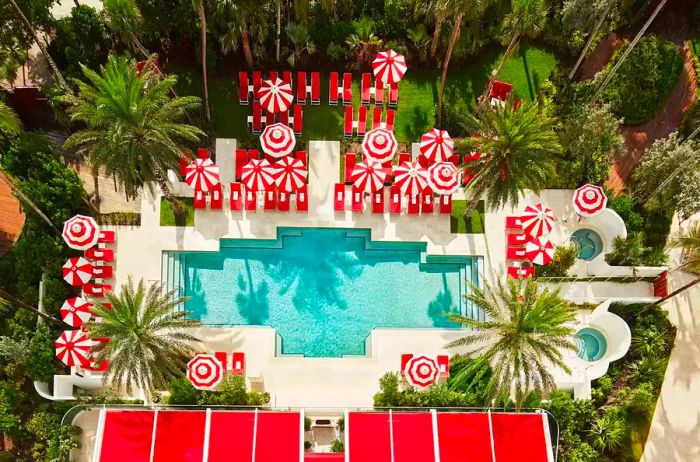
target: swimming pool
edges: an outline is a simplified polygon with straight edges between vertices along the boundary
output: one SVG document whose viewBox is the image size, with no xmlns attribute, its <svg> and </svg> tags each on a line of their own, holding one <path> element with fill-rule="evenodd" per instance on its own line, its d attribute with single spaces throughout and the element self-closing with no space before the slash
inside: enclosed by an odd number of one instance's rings
<svg viewBox="0 0 700 462">
<path fill-rule="evenodd" d="M 576 247 L 578 251 L 578 258 L 582 260 L 590 261 L 601 253 L 603 249 L 603 244 L 600 235 L 595 231 L 586 228 L 582 228 L 575 231 L 571 236 L 570 240 Z"/>
<path fill-rule="evenodd" d="M 274 327 L 282 341 L 277 350 L 284 354 L 300 354 L 311 357 L 336 357 L 365 354 L 365 340 L 374 327 L 433 328 L 457 328 L 447 320 L 443 312 L 457 312 L 483 320 L 483 312 L 467 305 L 463 299 L 467 279 L 478 283 L 480 257 L 450 256 L 425 256 L 426 243 L 416 242 L 373 242 L 367 229 L 279 228 L 277 240 L 236 239 L 221 240 L 219 252 L 164 252 L 164 276 L 169 288 L 178 288 L 180 294 L 190 298 L 184 305 L 192 317 L 209 326 L 259 325 Z"/>
<path fill-rule="evenodd" d="M 605 353 L 607 349 L 607 343 L 603 334 L 597 329 L 590 327 L 586 327 L 577 332 L 576 336 L 579 349 L 579 357 L 590 362 L 600 359 Z"/>
</svg>

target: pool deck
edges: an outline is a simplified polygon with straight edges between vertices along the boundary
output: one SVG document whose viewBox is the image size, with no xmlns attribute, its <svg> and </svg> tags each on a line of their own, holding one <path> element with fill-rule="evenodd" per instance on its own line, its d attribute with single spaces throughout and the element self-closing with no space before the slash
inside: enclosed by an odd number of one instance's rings
<svg viewBox="0 0 700 462">
<path fill-rule="evenodd" d="M 278 226 L 368 228 L 374 241 L 414 241 L 427 243 L 427 254 L 484 256 L 484 277 L 490 280 L 505 273 L 505 217 L 517 211 L 507 208 L 486 213 L 485 234 L 451 234 L 449 216 L 416 216 L 343 212 L 333 211 L 333 188 L 339 177 L 340 142 L 309 142 L 309 213 L 229 211 L 227 194 L 223 211 L 196 210 L 194 227 L 163 227 L 159 226 L 160 194 L 153 195 L 145 188 L 141 206 L 141 227 L 118 227 L 115 287 L 125 283 L 129 276 L 154 282 L 161 282 L 162 251 L 218 251 L 221 238 L 242 238 L 275 239 Z M 246 374 L 252 385 L 271 393 L 273 406 L 366 407 L 372 405 L 372 396 L 378 389 L 378 380 L 386 372 L 399 370 L 401 353 L 454 354 L 444 349 L 447 342 L 464 332 L 440 329 L 375 329 L 371 335 L 371 353 L 365 357 L 343 358 L 307 358 L 275 355 L 274 329 L 263 327 L 202 328 L 194 333 L 205 341 L 201 348 L 207 351 L 244 351 L 246 355 Z M 572 191 L 545 190 L 539 196 L 528 192 L 520 203 L 519 211 L 526 205 L 543 202 L 553 209 L 558 221 L 550 237 L 555 244 L 564 243 L 578 224 L 571 206 Z M 583 301 L 597 301 L 612 296 L 626 296 L 631 290 L 638 298 L 651 296 L 651 284 L 642 282 L 626 285 L 622 294 L 619 285 L 604 283 L 568 284 L 563 290 L 567 297 Z M 235 140 L 217 140 L 217 158 L 232 157 L 236 146 Z M 579 381 L 586 370 L 583 365 L 572 372 L 573 377 L 559 376 L 558 382 Z M 465 199 L 461 191 L 453 195 L 453 199 Z M 182 193 L 192 195 L 191 188 L 180 188 Z"/>
</svg>

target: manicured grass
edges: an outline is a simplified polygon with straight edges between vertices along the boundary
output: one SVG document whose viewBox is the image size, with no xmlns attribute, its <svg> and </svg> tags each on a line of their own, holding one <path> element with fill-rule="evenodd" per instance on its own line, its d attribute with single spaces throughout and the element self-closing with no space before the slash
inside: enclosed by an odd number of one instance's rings
<svg viewBox="0 0 700 462">
<path fill-rule="evenodd" d="M 480 201 L 471 215 L 470 220 L 464 221 L 464 214 L 467 208 L 467 201 L 463 200 L 453 200 L 452 205 L 452 211 L 450 219 L 450 232 L 456 234 L 484 234 L 485 218 L 485 209 L 484 202 Z"/>
<path fill-rule="evenodd" d="M 178 199 L 181 200 L 186 209 L 185 213 L 180 216 L 175 214 L 169 201 L 165 198 L 161 198 L 160 219 L 160 226 L 194 226 L 194 217 L 193 198 L 187 197 L 182 197 Z"/>
<path fill-rule="evenodd" d="M 409 70 L 400 85 L 398 110 L 395 125 L 395 132 L 399 142 L 417 142 L 421 135 L 434 125 L 440 74 L 439 70 Z M 213 129 L 217 137 L 236 138 L 245 144 L 254 142 L 257 137 L 253 136 L 247 128 L 246 119 L 251 110 L 250 106 L 242 106 L 238 103 L 236 75 L 210 77 L 209 84 L 210 103 L 213 115 Z M 512 83 L 517 95 L 527 100 L 534 98 L 541 83 L 557 65 L 558 57 L 550 50 L 538 45 L 523 44 L 517 55 L 506 63 L 499 79 Z M 449 71 L 445 89 L 445 103 L 459 100 L 474 101 L 484 87 L 490 71 L 496 67 L 503 52 L 495 50 L 478 59 L 466 68 L 454 68 Z M 343 137 L 343 105 L 328 106 L 328 73 L 322 73 L 321 84 L 321 106 L 304 105 L 304 126 L 301 144 L 309 140 L 337 140 Z M 180 72 L 173 70 L 179 75 L 178 90 L 181 94 L 202 95 L 201 73 L 189 70 Z M 359 75 L 355 75 L 353 81 L 353 105 L 356 112 L 360 102 Z M 371 109 L 368 118 L 368 124 L 371 124 Z"/>
</svg>

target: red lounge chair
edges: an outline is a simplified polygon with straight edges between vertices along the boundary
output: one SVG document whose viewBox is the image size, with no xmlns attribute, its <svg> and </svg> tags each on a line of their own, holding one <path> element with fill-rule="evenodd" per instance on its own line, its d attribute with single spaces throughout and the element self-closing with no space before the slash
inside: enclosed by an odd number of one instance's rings
<svg viewBox="0 0 700 462">
<path fill-rule="evenodd" d="M 278 194 L 277 203 L 277 207 L 279 211 L 284 212 L 288 212 L 290 209 L 290 200 L 289 193 L 285 191 L 279 191 Z"/>
<path fill-rule="evenodd" d="M 490 97 L 498 99 L 502 101 L 506 101 L 509 94 L 512 90 L 512 84 L 495 80 L 493 84 L 492 89 L 491 87 Z"/>
<path fill-rule="evenodd" d="M 338 72 L 331 72 L 329 80 L 329 105 L 338 105 Z"/>
<path fill-rule="evenodd" d="M 397 107 L 398 101 L 398 83 L 395 83 L 390 86 L 389 99 L 389 107 Z"/>
<path fill-rule="evenodd" d="M 334 211 L 344 211 L 345 207 L 345 185 L 341 183 L 336 183 L 334 189 Z"/>
<path fill-rule="evenodd" d="M 508 247 L 507 249 L 506 258 L 510 260 L 522 260 L 526 259 L 525 250 L 522 248 L 518 248 Z"/>
<path fill-rule="evenodd" d="M 244 71 L 239 71 L 239 103 L 242 105 L 249 105 L 249 92 L 248 77 L 248 73 Z"/>
<path fill-rule="evenodd" d="M 408 206 L 408 214 L 413 215 L 415 215 L 419 214 L 420 210 L 420 201 L 418 196 L 414 195 L 413 195 L 409 197 Z"/>
<path fill-rule="evenodd" d="M 446 355 L 439 355 L 438 357 L 437 355 L 437 360 L 439 372 L 439 376 L 442 377 L 449 377 L 449 357 Z"/>
<path fill-rule="evenodd" d="M 506 219 L 506 229 L 521 230 L 522 230 L 522 222 L 520 217 L 518 216 L 507 216 Z"/>
<path fill-rule="evenodd" d="M 351 138 L 353 134 L 353 111 L 352 106 L 345 106 L 344 111 L 344 136 L 347 138 Z"/>
<path fill-rule="evenodd" d="M 289 110 L 280 112 L 280 123 L 289 126 Z"/>
<path fill-rule="evenodd" d="M 392 132 L 394 131 L 394 126 L 396 111 L 392 109 L 388 109 L 390 110 L 387 110 L 386 121 L 385 125 L 387 130 L 388 130 Z"/>
<path fill-rule="evenodd" d="M 411 359 L 414 355 L 412 354 L 402 354 L 401 357 L 401 367 L 400 369 L 402 374 L 406 367 L 406 366 Z"/>
<path fill-rule="evenodd" d="M 109 366 L 109 361 L 107 360 L 102 360 L 99 364 L 94 361 L 95 360 L 90 360 L 90 364 L 88 368 L 86 369 L 92 372 L 103 372 L 107 370 Z"/>
<path fill-rule="evenodd" d="M 262 108 L 259 102 L 253 102 L 253 114 L 251 120 L 251 128 L 252 132 L 256 134 L 261 133 L 262 129 Z"/>
<path fill-rule="evenodd" d="M 434 211 L 434 198 L 432 190 L 430 188 L 426 188 L 420 193 L 421 205 L 421 213 L 428 214 L 432 214 Z"/>
<path fill-rule="evenodd" d="M 319 72 L 311 72 L 311 105 L 320 105 L 320 76 Z"/>
<path fill-rule="evenodd" d="M 344 183 L 352 183 L 351 176 L 352 172 L 355 166 L 356 160 L 356 156 L 354 153 L 345 154 Z"/>
<path fill-rule="evenodd" d="M 392 214 L 401 214 L 401 194 L 400 187 L 396 185 L 391 185 L 390 191 L 389 212 Z"/>
<path fill-rule="evenodd" d="M 464 168 L 462 172 L 462 184 L 465 186 L 469 184 L 474 177 L 475 175 L 471 169 L 469 168 Z"/>
<path fill-rule="evenodd" d="M 296 196 L 296 208 L 297 212 L 308 212 L 308 189 L 306 185 L 304 185 L 297 191 Z"/>
<path fill-rule="evenodd" d="M 262 84 L 262 77 L 260 71 L 253 71 L 253 93 L 254 101 L 259 101 L 258 96 L 257 98 L 258 91 L 260 88 Z"/>
<path fill-rule="evenodd" d="M 382 108 L 380 107 L 375 107 L 373 111 L 372 128 L 372 129 L 376 129 L 380 127 L 381 125 L 381 118 Z"/>
<path fill-rule="evenodd" d="M 238 375 L 243 375 L 245 372 L 245 353 L 241 352 L 233 352 L 232 355 L 232 362 L 231 373 Z"/>
<path fill-rule="evenodd" d="M 194 194 L 193 205 L 194 209 L 205 209 L 206 207 L 206 196 L 204 192 L 202 191 L 195 191 Z"/>
<path fill-rule="evenodd" d="M 364 197 L 364 193 L 360 190 L 354 186 L 352 187 L 351 210 L 354 212 L 363 212 Z"/>
<path fill-rule="evenodd" d="M 455 154 L 456 155 L 453 155 L 448 158 L 448 162 L 452 162 L 455 167 L 458 167 L 460 162 L 460 156 Z"/>
<path fill-rule="evenodd" d="M 367 106 L 361 106 L 359 109 L 358 120 L 358 124 L 357 131 L 358 137 L 363 138 L 366 132 L 367 126 L 367 110 L 368 110 Z"/>
<path fill-rule="evenodd" d="M 183 151 L 181 151 L 181 156 L 179 159 L 179 174 L 183 177 L 186 173 L 186 168 L 189 164 L 191 160 L 189 154 Z"/>
<path fill-rule="evenodd" d="M 227 371 L 231 370 L 231 364 L 229 364 L 228 359 L 228 353 L 224 352 L 215 352 L 214 355 L 216 358 L 221 364 L 224 370 Z"/>
<path fill-rule="evenodd" d="M 511 233 L 507 235 L 507 246 L 524 246 L 527 241 L 527 236 L 523 233 Z"/>
<path fill-rule="evenodd" d="M 270 71 L 268 77 L 269 80 L 276 80 L 278 77 L 278 72 L 276 71 Z"/>
<path fill-rule="evenodd" d="M 307 166 L 307 160 L 308 162 L 307 156 L 307 152 L 305 151 L 299 150 L 301 151 L 296 151 L 295 156 L 296 159 L 301 161 L 304 165 L 305 166 Z"/>
<path fill-rule="evenodd" d="M 223 193 L 222 188 L 220 182 L 211 192 L 211 197 L 210 208 L 215 210 L 219 210 L 223 209 Z"/>
<path fill-rule="evenodd" d="M 361 104 L 367 106 L 370 104 L 371 75 L 370 73 L 363 73 L 361 79 Z"/>
<path fill-rule="evenodd" d="M 523 101 L 521 97 L 514 102 L 514 109 L 517 110 L 521 105 Z"/>
<path fill-rule="evenodd" d="M 383 214 L 385 210 L 384 197 L 385 195 L 383 187 L 380 191 L 375 192 L 372 196 L 372 213 L 377 214 Z"/>
<path fill-rule="evenodd" d="M 383 163 L 382 167 L 386 175 L 385 183 L 389 183 L 393 182 L 393 165 L 391 160 L 388 161 Z"/>
<path fill-rule="evenodd" d="M 235 178 L 237 181 L 240 180 L 242 172 L 242 168 L 247 162 L 247 153 L 245 149 L 237 149 L 235 153 Z"/>
<path fill-rule="evenodd" d="M 507 272 L 508 276 L 517 279 L 521 279 L 530 277 L 534 276 L 534 267 L 531 266 L 527 267 L 523 267 L 511 266 L 507 268 Z"/>
<path fill-rule="evenodd" d="M 283 71 L 282 76 L 282 81 L 285 83 L 289 84 L 290 86 L 291 87 L 293 83 L 292 80 L 292 72 L 290 71 Z"/>
<path fill-rule="evenodd" d="M 302 106 L 298 104 L 295 104 L 293 109 L 294 113 L 293 118 L 293 130 L 296 135 L 301 135 L 302 131 L 303 123 L 303 113 Z"/>
<path fill-rule="evenodd" d="M 197 151 L 197 157 L 200 159 L 208 159 L 210 156 L 210 154 L 208 150 L 204 148 L 198 148 Z"/>
<path fill-rule="evenodd" d="M 248 155 L 248 160 L 257 159 L 259 159 L 260 158 L 260 154 L 258 150 L 254 149 L 249 149 L 247 153 Z"/>
<path fill-rule="evenodd" d="M 451 195 L 442 195 L 444 196 L 440 196 L 440 214 L 449 215 L 451 214 L 452 210 L 452 199 Z"/>
<path fill-rule="evenodd" d="M 113 275 L 113 267 L 108 265 L 94 265 L 93 268 L 93 278 L 98 278 L 102 279 L 111 278 Z"/>
<path fill-rule="evenodd" d="M 384 90 L 384 86 L 382 82 L 378 79 L 376 79 L 375 82 L 375 104 L 380 105 L 384 104 L 383 103 Z"/>
<path fill-rule="evenodd" d="M 265 123 L 267 127 L 268 126 L 271 125 L 275 123 L 275 113 L 268 111 L 266 111 Z"/>
<path fill-rule="evenodd" d="M 98 249 L 92 248 L 85 251 L 85 256 L 89 259 L 105 262 L 109 262 L 114 261 L 115 256 L 114 254 L 114 250 L 110 249 Z"/>
<path fill-rule="evenodd" d="M 115 231 L 107 230 L 103 230 L 105 231 L 100 231 L 98 237 L 98 243 L 105 244 L 114 243 L 116 239 L 116 235 Z"/>
<path fill-rule="evenodd" d="M 83 286 L 83 292 L 88 295 L 95 297 L 104 297 L 105 293 L 111 291 L 112 286 L 107 284 L 96 284 L 88 283 Z"/>
<path fill-rule="evenodd" d="M 246 211 L 256 211 L 257 209 L 257 193 L 246 189 L 244 206 Z"/>
<path fill-rule="evenodd" d="M 242 196 L 241 191 L 241 183 L 230 183 L 230 209 L 234 211 L 238 211 L 242 210 L 243 206 Z"/>
<path fill-rule="evenodd" d="M 264 210 L 267 211 L 271 211 L 275 210 L 276 204 L 275 192 L 272 190 L 266 190 L 264 196 Z"/>
<path fill-rule="evenodd" d="M 398 165 L 400 165 L 405 162 L 410 162 L 411 160 L 411 155 L 408 153 L 400 153 L 398 157 Z"/>
<path fill-rule="evenodd" d="M 302 71 L 299 71 L 297 77 L 297 104 L 306 104 L 307 89 L 306 86 L 306 72 Z"/>
<path fill-rule="evenodd" d="M 344 73 L 343 76 L 342 96 L 344 105 L 352 105 L 352 75 L 349 73 Z"/>
</svg>

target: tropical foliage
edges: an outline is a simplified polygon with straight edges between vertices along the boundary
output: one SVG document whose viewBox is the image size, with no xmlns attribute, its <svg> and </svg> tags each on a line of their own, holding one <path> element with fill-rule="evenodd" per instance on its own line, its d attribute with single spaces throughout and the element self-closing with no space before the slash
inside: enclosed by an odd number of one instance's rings
<svg viewBox="0 0 700 462">
<path fill-rule="evenodd" d="M 172 405 L 236 405 L 259 406 L 267 405 L 270 401 L 270 397 L 268 393 L 263 392 L 247 391 L 244 377 L 235 375 L 229 375 L 224 378 L 215 391 L 204 391 L 195 389 L 191 382 L 185 377 L 179 377 L 170 381 L 168 388 L 169 393 L 166 399 L 166 403 Z"/>
<path fill-rule="evenodd" d="M 683 249 L 683 262 L 682 267 L 688 271 L 695 273 L 700 273 L 700 221 L 695 221 L 686 231 L 673 237 L 670 243 L 672 247 Z"/>
</svg>

